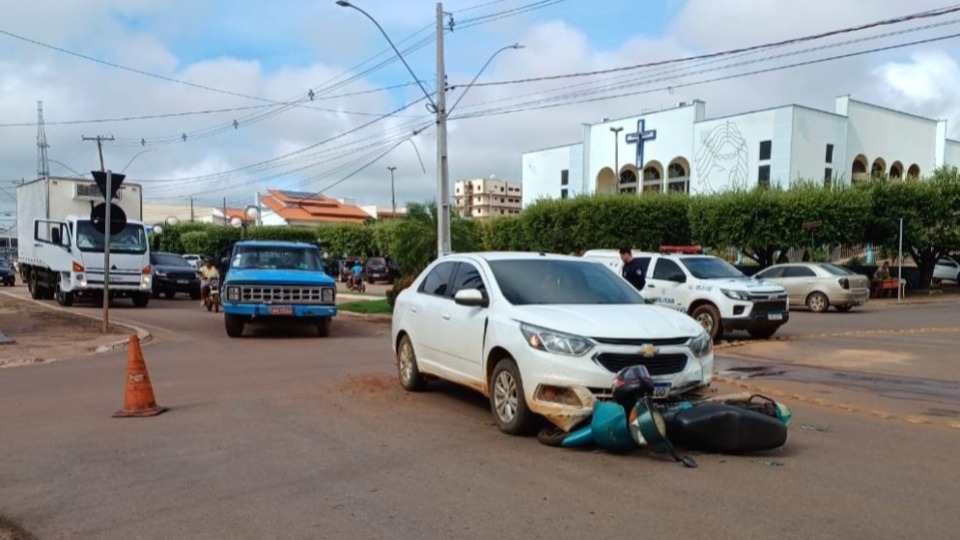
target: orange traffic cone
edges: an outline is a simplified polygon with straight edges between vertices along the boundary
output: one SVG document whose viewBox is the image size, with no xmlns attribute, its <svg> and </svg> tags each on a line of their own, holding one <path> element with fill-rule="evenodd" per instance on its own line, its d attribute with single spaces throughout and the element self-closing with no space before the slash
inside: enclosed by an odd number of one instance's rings
<svg viewBox="0 0 960 540">
<path fill-rule="evenodd" d="M 157 405 L 143 356 L 138 336 L 132 334 L 129 339 L 127 373 L 123 409 L 114 413 L 112 417 L 137 417 L 154 416 L 166 411 L 168 409 Z"/>
</svg>

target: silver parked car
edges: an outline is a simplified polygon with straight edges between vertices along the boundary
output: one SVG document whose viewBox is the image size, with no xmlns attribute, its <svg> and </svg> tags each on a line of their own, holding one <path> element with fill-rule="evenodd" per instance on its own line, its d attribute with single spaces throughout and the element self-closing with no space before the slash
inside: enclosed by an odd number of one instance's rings
<svg viewBox="0 0 960 540">
<path fill-rule="evenodd" d="M 857 306 L 862 306 L 868 301 L 870 294 L 870 282 L 866 276 L 854 273 L 842 267 L 827 263 L 786 263 L 772 266 L 758 273 L 754 277 L 779 284 L 786 290 L 791 305 L 804 305 L 814 312 L 826 312 L 831 305 L 841 312 L 846 312 Z"/>
</svg>

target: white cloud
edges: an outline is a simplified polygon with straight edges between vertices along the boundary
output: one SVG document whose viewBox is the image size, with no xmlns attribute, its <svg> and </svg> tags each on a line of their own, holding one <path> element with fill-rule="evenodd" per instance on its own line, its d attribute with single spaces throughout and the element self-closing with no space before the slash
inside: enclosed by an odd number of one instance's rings
<svg viewBox="0 0 960 540">
<path fill-rule="evenodd" d="M 431 122 L 421 102 L 396 117 L 290 158 L 282 168 L 258 167 L 226 178 L 192 179 L 256 163 L 318 143 L 370 121 L 372 117 L 320 111 L 301 107 L 256 121 L 250 119 L 271 109 L 104 124 L 58 125 L 51 122 L 263 105 L 256 101 L 196 89 L 111 68 L 0 36 L 0 122 L 34 122 L 37 100 L 44 100 L 51 157 L 82 172 L 98 166 L 95 145 L 80 142 L 81 135 L 114 134 L 118 140 L 104 146 L 109 167 L 119 168 L 135 157 L 126 174 L 135 179 L 188 178 L 171 182 L 147 183 L 146 196 L 175 200 L 192 194 L 218 205 L 221 199 L 248 201 L 254 190 L 269 187 L 316 189 L 342 179 L 386 146 L 380 140 L 396 141 L 419 121 Z M 359 14 L 346 17 L 340 8 L 299 0 L 273 3 L 271 8 L 217 15 L 203 2 L 41 0 L 7 7 L 0 28 L 159 74 L 236 92 L 282 100 L 301 95 L 385 46 L 381 37 Z M 581 123 L 670 106 L 681 100 L 704 99 L 710 116 L 794 102 L 830 110 L 835 95 L 848 94 L 935 118 L 948 117 L 954 131 L 960 124 L 960 100 L 953 91 L 960 82 L 960 69 L 947 41 L 907 57 L 898 51 L 698 86 L 683 85 L 732 71 L 693 75 L 676 67 L 655 69 L 662 81 L 645 85 L 637 73 L 510 86 L 472 88 L 453 115 L 547 97 L 563 86 L 570 94 L 594 87 L 600 82 L 621 82 L 625 93 L 670 86 L 673 90 L 522 113 L 450 121 L 449 132 L 451 178 L 493 176 L 519 179 L 522 151 L 580 140 Z M 525 49 L 500 53 L 481 80 L 503 80 L 601 69 L 798 36 L 935 7 L 934 0 L 917 0 L 908 7 L 892 0 L 809 1 L 757 0 L 690 0 L 669 3 L 674 19 L 662 36 L 634 35 L 617 46 L 600 50 L 577 20 L 508 19 L 450 36 L 451 57 L 465 49 L 492 52 L 504 44 L 523 42 Z M 412 145 L 405 142 L 380 161 L 330 191 L 333 195 L 386 205 L 390 202 L 389 165 L 397 166 L 397 201 L 425 200 L 435 196 L 435 135 L 432 127 L 414 139 L 427 167 L 425 175 Z M 36 166 L 35 128 L 0 128 L 0 180 L 34 177 Z M 403 36 L 429 22 L 434 3 L 425 1 L 369 3 L 392 35 Z M 374 113 L 397 108 L 401 100 L 383 92 L 310 102 L 310 106 Z M 239 57 L 185 58 L 184 43 L 194 43 L 206 31 L 247 51 Z M 411 80 L 401 65 L 396 65 L 330 93 L 352 93 Z M 324 61 L 275 64 L 282 38 L 298 43 Z M 157 145 L 139 156 L 141 137 L 149 140 L 220 127 L 223 133 Z M 432 44 L 409 58 L 423 78 L 433 77 Z M 449 82 L 463 84 L 471 79 L 479 65 L 450 62 Z M 129 16 L 158 22 L 148 31 L 123 23 Z M 263 182 L 256 181 L 315 163 L 314 167 Z M 420 97 L 420 89 L 410 86 L 402 96 L 406 102 Z M 255 57 L 259 40 L 263 40 L 264 59 Z M 460 88 L 449 95 L 450 104 L 460 97 Z M 240 129 L 228 127 L 237 118 Z"/>
</svg>

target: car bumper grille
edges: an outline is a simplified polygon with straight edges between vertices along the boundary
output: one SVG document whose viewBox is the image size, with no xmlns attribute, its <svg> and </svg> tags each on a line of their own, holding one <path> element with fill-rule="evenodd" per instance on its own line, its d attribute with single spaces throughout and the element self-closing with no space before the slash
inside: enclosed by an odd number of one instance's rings
<svg viewBox="0 0 960 540">
<path fill-rule="evenodd" d="M 751 314 L 754 315 L 762 315 L 772 313 L 782 313 L 787 311 L 787 301 L 766 301 L 764 302 L 755 302 Z"/>
<path fill-rule="evenodd" d="M 274 286 L 240 286 L 240 302 L 259 303 L 281 303 L 292 304 L 301 303 L 306 304 L 335 303 L 335 289 L 331 287 Z"/>
<path fill-rule="evenodd" d="M 687 355 L 680 353 L 658 355 L 649 357 L 637 354 L 609 353 L 602 353 L 596 356 L 596 361 L 603 367 L 609 371 L 616 373 L 624 368 L 636 365 L 644 365 L 652 376 L 676 374 L 685 371 L 688 360 Z"/>
</svg>

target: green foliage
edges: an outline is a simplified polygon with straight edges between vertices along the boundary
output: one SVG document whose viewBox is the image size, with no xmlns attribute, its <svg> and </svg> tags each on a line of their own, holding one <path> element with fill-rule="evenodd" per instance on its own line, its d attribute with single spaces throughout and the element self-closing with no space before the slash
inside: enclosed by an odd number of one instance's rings
<svg viewBox="0 0 960 540">
<path fill-rule="evenodd" d="M 318 239 L 317 231 L 313 229 L 269 226 L 256 226 L 247 228 L 244 238 L 248 240 L 261 240 L 284 241 L 312 243 L 316 242 Z"/>
<path fill-rule="evenodd" d="M 365 314 L 392 314 L 393 308 L 392 304 L 385 299 L 379 299 L 377 300 L 364 300 L 353 302 L 338 304 L 338 309 L 342 311 Z"/>
<path fill-rule="evenodd" d="M 437 208 L 435 203 L 408 203 L 406 217 L 396 222 L 392 247 L 389 251 L 404 276 L 415 276 L 436 258 L 438 241 L 437 230 Z M 479 231 L 474 222 L 461 217 L 451 211 L 451 234 L 452 250 L 458 252 L 475 251 L 480 245 Z"/>
<path fill-rule="evenodd" d="M 317 234 L 322 241 L 326 243 L 329 252 L 349 256 L 356 255 L 362 257 L 367 257 L 374 254 L 374 228 L 368 225 L 346 224 L 334 224 L 332 225 L 322 225 L 317 229 Z"/>
<path fill-rule="evenodd" d="M 179 238 L 180 244 L 184 253 L 206 254 L 205 248 L 207 235 L 205 231 L 190 231 L 182 234 Z"/>
<path fill-rule="evenodd" d="M 476 222 L 475 226 L 479 237 L 479 244 L 484 251 L 526 251 L 531 242 L 527 239 L 521 216 L 508 216 L 506 217 L 498 217 L 485 221 Z"/>
<path fill-rule="evenodd" d="M 193 232 L 202 232 L 218 226 L 212 224 L 196 222 L 185 222 L 174 225 L 162 225 L 162 234 L 158 235 L 160 239 L 160 251 L 184 254 L 191 252 L 184 247 L 181 237 L 185 234 Z"/>
<path fill-rule="evenodd" d="M 398 236 L 398 227 L 399 221 L 385 221 L 368 226 L 372 228 L 372 245 L 376 255 L 392 255 L 395 251 L 396 244 Z"/>
</svg>

